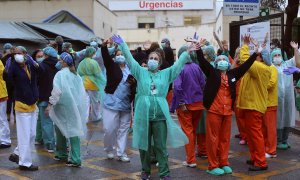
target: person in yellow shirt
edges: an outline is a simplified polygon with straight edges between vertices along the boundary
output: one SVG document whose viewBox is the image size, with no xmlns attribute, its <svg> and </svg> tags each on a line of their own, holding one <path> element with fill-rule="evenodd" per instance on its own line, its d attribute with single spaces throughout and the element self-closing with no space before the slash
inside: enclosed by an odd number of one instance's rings
<svg viewBox="0 0 300 180">
<path fill-rule="evenodd" d="M 249 171 L 257 171 L 266 170 L 268 167 L 266 160 L 265 153 L 264 141 L 262 131 L 263 116 L 267 109 L 268 91 L 268 83 L 270 80 L 271 75 L 271 71 L 268 65 L 272 65 L 269 58 L 262 49 L 261 55 L 257 56 L 257 60 L 253 64 L 243 78 L 240 85 L 239 94 L 237 102 L 237 106 L 240 110 L 242 120 L 245 122 L 246 131 L 249 149 L 250 151 L 251 159 L 247 161 L 247 164 L 252 165 L 249 167 Z M 243 63 L 250 57 L 249 46 L 250 43 L 245 43 L 240 50 L 240 61 Z M 253 41 L 257 49 L 258 45 L 257 41 Z M 264 59 L 264 55 L 266 56 Z"/>
<path fill-rule="evenodd" d="M 5 82 L 3 79 L 4 66 L 1 60 L 0 61 L 0 144 L 0 149 L 12 147 L 11 146 L 10 131 L 9 124 L 8 124 L 6 111 L 7 105 L 8 95 Z"/>
<path fill-rule="evenodd" d="M 268 85 L 268 107 L 263 119 L 263 134 L 265 142 L 265 149 L 266 155 L 265 153 L 266 158 L 273 158 L 277 157 L 276 149 L 277 143 L 277 135 L 276 131 L 277 125 L 277 116 L 278 96 L 278 73 L 277 68 L 273 65 L 270 66 L 271 72 L 271 78 Z"/>
<path fill-rule="evenodd" d="M 87 93 L 89 97 L 89 107 L 92 107 L 87 109 L 91 109 L 90 116 L 91 121 L 100 121 L 102 118 L 102 110 L 101 103 L 104 93 L 104 88 L 106 81 L 106 80 L 102 73 L 101 74 L 101 69 L 98 63 L 93 59 L 97 50 L 93 47 L 87 47 L 85 53 L 85 59 L 82 60 L 79 65 L 77 71 L 83 80 L 84 86 Z"/>
<path fill-rule="evenodd" d="M 39 69 L 39 65 L 28 55 L 25 48 L 21 46 L 19 46 L 14 50 L 12 58 L 9 61 L 10 65 L 6 64 L 7 78 L 8 81 L 13 83 L 15 88 L 14 90 L 15 100 L 16 122 L 17 130 L 17 134 L 18 144 L 13 154 L 10 155 L 9 160 L 15 162 L 19 164 L 19 169 L 22 170 L 34 171 L 38 170 L 38 166 L 32 165 L 31 147 L 34 142 L 35 138 L 38 109 L 37 108 L 36 103 L 38 100 L 37 73 Z"/>
</svg>

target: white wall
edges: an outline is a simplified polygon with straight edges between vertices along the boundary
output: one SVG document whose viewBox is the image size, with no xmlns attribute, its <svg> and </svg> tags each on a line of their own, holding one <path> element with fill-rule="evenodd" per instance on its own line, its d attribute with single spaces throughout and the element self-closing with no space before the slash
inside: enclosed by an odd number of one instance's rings
<svg viewBox="0 0 300 180">
<path fill-rule="evenodd" d="M 91 28 L 93 28 L 93 23 L 92 5 L 93 5 L 91 0 L 49 0 L 51 1 L 39 0 L 32 1 L 26 0 L 22 0 L 18 1 L 0 1 L 0 14 L 1 20 L 8 21 L 23 21 L 36 22 L 40 22 L 50 16 L 62 10 L 66 10 L 80 18 L 81 20 Z"/>
<path fill-rule="evenodd" d="M 109 37 L 114 33 L 116 33 L 117 28 L 116 27 L 117 16 L 106 8 L 107 7 L 102 6 L 97 0 L 94 0 L 93 3 L 93 29 L 95 34 L 100 37 L 105 39 Z"/>
<path fill-rule="evenodd" d="M 166 27 L 166 23 L 165 21 L 167 18 L 172 27 L 183 26 L 184 24 L 184 17 L 187 16 L 200 16 L 201 18 L 201 23 L 204 24 L 208 23 L 215 22 L 215 10 L 210 10 L 192 11 L 188 10 L 190 11 L 137 11 L 123 12 L 119 11 L 115 13 L 118 15 L 117 24 L 117 28 L 120 29 L 137 29 L 138 25 L 137 21 L 138 17 L 143 17 L 148 16 L 155 17 L 155 27 L 157 28 Z"/>
<path fill-rule="evenodd" d="M 118 30 L 118 34 L 120 34 L 125 40 L 128 44 L 130 48 L 132 50 L 138 47 L 138 46 L 142 46 L 144 42 L 149 40 L 152 42 L 160 42 L 164 38 L 169 38 L 172 48 L 178 49 L 185 43 L 184 39 L 188 36 L 193 36 L 194 32 L 198 32 L 198 33 L 201 38 L 205 38 L 210 41 L 214 40 L 213 39 L 213 34 L 212 34 L 214 27 L 214 23 L 210 23 L 212 24 L 208 24 L 199 26 L 180 27 L 162 28 L 150 29 L 149 31 L 145 29 L 123 30 Z M 215 42 L 214 45 L 216 45 Z"/>
</svg>

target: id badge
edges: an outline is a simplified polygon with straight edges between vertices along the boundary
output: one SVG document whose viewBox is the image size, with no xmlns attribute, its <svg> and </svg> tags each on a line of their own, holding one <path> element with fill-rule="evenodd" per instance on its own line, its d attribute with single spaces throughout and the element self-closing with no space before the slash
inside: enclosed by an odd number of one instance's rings
<svg viewBox="0 0 300 180">
<path fill-rule="evenodd" d="M 153 84 L 152 83 L 150 89 L 151 95 L 156 95 L 157 94 L 157 90 L 155 85 Z"/>
</svg>

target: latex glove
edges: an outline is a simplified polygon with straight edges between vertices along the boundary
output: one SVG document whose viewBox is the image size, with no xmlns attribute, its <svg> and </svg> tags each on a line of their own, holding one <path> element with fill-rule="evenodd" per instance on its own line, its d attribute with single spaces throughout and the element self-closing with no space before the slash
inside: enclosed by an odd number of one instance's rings
<svg viewBox="0 0 300 180">
<path fill-rule="evenodd" d="M 119 35 L 113 35 L 112 37 L 112 41 L 119 45 L 125 42 L 124 41 Z"/>
<path fill-rule="evenodd" d="M 288 67 L 288 68 L 283 70 L 283 73 L 287 75 L 290 75 L 296 73 L 300 73 L 300 69 L 296 67 Z"/>
</svg>

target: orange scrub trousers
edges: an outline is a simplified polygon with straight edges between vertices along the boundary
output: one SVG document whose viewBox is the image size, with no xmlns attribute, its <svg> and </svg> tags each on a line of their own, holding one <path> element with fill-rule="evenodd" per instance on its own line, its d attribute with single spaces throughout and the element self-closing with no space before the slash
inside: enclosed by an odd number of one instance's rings
<svg viewBox="0 0 300 180">
<path fill-rule="evenodd" d="M 268 91 L 268 83 L 271 77 L 271 72 L 270 67 L 265 64 L 261 62 L 256 61 L 247 72 L 244 76 L 241 82 L 240 86 L 238 99 L 237 103 L 237 107 L 241 110 L 242 116 L 245 123 L 248 145 L 252 161 L 254 162 L 254 166 L 259 167 L 267 167 L 267 164 L 265 154 L 265 148 L 263 135 L 262 131 L 263 121 L 263 117 L 267 109 Z M 249 47 L 247 45 L 243 45 L 240 51 L 240 60 L 243 62 L 250 57 Z"/>
<path fill-rule="evenodd" d="M 229 165 L 228 156 L 229 149 L 230 145 L 231 123 L 232 119 L 232 103 L 231 94 L 228 82 L 228 76 L 221 74 L 221 85 L 211 107 L 210 108 L 207 113 L 206 126 L 206 144 L 209 166 L 208 164 L 208 169 L 210 170 L 221 167 Z"/>
</svg>

